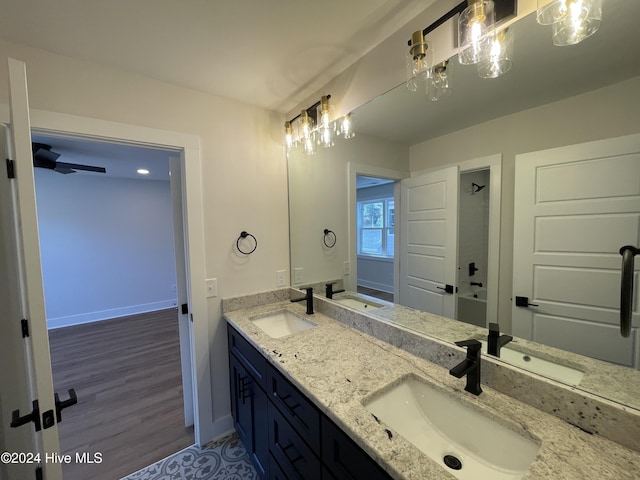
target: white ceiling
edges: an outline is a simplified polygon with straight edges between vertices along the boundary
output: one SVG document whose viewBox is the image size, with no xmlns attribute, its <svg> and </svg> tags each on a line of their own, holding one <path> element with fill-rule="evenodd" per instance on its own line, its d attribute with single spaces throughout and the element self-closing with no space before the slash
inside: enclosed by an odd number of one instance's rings
<svg viewBox="0 0 640 480">
<path fill-rule="evenodd" d="M 0 0 L 0 37 L 10 41 L 150 77 L 173 84 L 241 101 L 283 113 L 290 110 L 431 4 L 434 0 L 164 0 Z"/>
</svg>

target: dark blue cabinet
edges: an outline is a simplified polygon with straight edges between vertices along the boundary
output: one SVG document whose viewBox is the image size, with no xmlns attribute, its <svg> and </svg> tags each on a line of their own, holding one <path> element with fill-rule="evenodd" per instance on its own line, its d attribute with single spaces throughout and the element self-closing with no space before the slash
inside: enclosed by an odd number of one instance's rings
<svg viewBox="0 0 640 480">
<path fill-rule="evenodd" d="M 268 433 L 267 396 L 246 368 L 231 354 L 229 359 L 231 390 L 231 406 L 235 429 L 238 434 L 261 478 L 266 478 L 269 459 L 268 454 Z"/>
<path fill-rule="evenodd" d="M 268 363 L 265 357 L 228 324 L 229 359 L 232 413 L 236 430 L 261 478 L 272 480 L 392 480 L 390 476 L 325 415 L 320 412 L 310 400 L 275 368 Z"/>
</svg>

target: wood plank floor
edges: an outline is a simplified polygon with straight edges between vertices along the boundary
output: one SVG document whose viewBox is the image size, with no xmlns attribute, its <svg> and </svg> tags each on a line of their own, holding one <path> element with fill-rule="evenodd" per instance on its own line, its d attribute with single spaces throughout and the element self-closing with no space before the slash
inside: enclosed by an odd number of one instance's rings
<svg viewBox="0 0 640 480">
<path fill-rule="evenodd" d="M 389 293 L 374 289 L 358 285 L 357 288 L 357 292 L 377 298 L 390 302 L 394 302 L 394 297 L 393 293 Z"/>
<path fill-rule="evenodd" d="M 66 400 L 68 388 L 75 388 L 79 403 L 63 411 L 59 431 L 62 453 L 75 456 L 75 452 L 102 453 L 102 464 L 68 464 L 63 467 L 64 480 L 111 480 L 118 479 L 193 444 L 193 428 L 185 428 L 184 421 L 177 310 L 169 309 L 161 311 L 51 330 L 49 334 L 54 385 L 62 400 Z"/>
</svg>

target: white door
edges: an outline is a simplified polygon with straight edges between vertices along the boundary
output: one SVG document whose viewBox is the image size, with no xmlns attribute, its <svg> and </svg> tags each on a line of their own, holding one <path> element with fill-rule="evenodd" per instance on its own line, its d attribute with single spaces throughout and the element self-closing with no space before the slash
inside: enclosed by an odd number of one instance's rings
<svg viewBox="0 0 640 480">
<path fill-rule="evenodd" d="M 25 63 L 9 59 L 11 127 L 3 126 L 2 141 L 5 157 L 12 160 L 15 178 L 9 179 L 7 173 L 3 170 L 0 195 L 2 202 L 2 249 L 0 259 L 2 281 L 0 329 L 0 354 L 2 358 L 0 401 L 2 411 L 3 451 L 40 454 L 39 462 L 24 466 L 6 465 L 10 478 L 35 479 L 35 468 L 40 465 L 45 480 L 62 480 L 61 464 L 46 461 L 45 454 L 59 453 L 59 443 L 46 321 L 40 257 L 31 146 L 30 126 Z M 35 422 L 30 422 L 16 428 L 10 428 L 16 410 L 21 417 L 32 412 L 35 399 L 38 403 L 40 430 L 36 431 Z M 28 336 L 22 338 L 21 319 L 27 319 Z"/>
<path fill-rule="evenodd" d="M 640 324 L 637 269 L 640 262 L 636 262 L 634 301 L 631 336 L 627 338 L 621 337 L 619 323 L 621 264 L 620 246 L 629 245 L 640 246 L 640 135 L 627 136 L 520 155 L 516 156 L 514 221 L 513 304 L 513 335 L 592 357 L 638 368 L 640 364 L 634 353 Z M 516 306 L 516 296 L 527 297 L 531 306 Z"/>
<path fill-rule="evenodd" d="M 178 306 L 179 338 L 180 344 L 185 426 L 194 426 L 194 409 L 193 405 L 194 397 L 192 354 L 192 331 L 189 310 L 190 310 L 186 279 L 187 277 L 185 247 L 185 236 L 183 216 L 182 189 L 182 166 L 180 158 L 171 156 L 170 160 L 170 186 L 171 190 L 174 236 L 174 245 L 176 268 L 176 283 Z"/>
<path fill-rule="evenodd" d="M 454 166 L 434 172 L 407 179 L 401 181 L 400 282 L 399 286 L 400 304 L 431 313 L 456 319 L 457 244 L 458 192 L 459 184 L 458 167 Z"/>
</svg>

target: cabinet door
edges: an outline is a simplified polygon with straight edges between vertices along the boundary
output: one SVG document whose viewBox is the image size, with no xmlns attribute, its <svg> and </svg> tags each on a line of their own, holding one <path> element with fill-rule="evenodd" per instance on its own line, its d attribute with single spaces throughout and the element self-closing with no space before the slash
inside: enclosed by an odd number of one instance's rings
<svg viewBox="0 0 640 480">
<path fill-rule="evenodd" d="M 269 422 L 269 445 L 270 453 L 277 462 L 288 480 L 320 480 L 321 476 L 321 467 L 320 460 L 301 438 L 273 404 L 269 402 L 268 406 Z"/>
<path fill-rule="evenodd" d="M 229 358 L 231 397 L 231 406 L 235 429 L 240 439 L 248 450 L 252 447 L 252 416 L 251 399 L 248 393 L 249 384 L 251 380 L 246 370 L 234 356 L 230 354 Z"/>
<path fill-rule="evenodd" d="M 329 471 L 324 470 L 324 478 L 328 480 L 357 480 L 361 479 L 374 480 L 389 480 L 393 479 L 384 470 L 329 419 L 323 416 L 322 421 L 322 459 Z"/>
<path fill-rule="evenodd" d="M 261 478 L 265 478 L 268 462 L 268 433 L 267 396 L 250 375 L 243 365 L 234 355 L 229 355 L 231 391 L 231 405 L 235 428 L 237 433 Z"/>
</svg>

